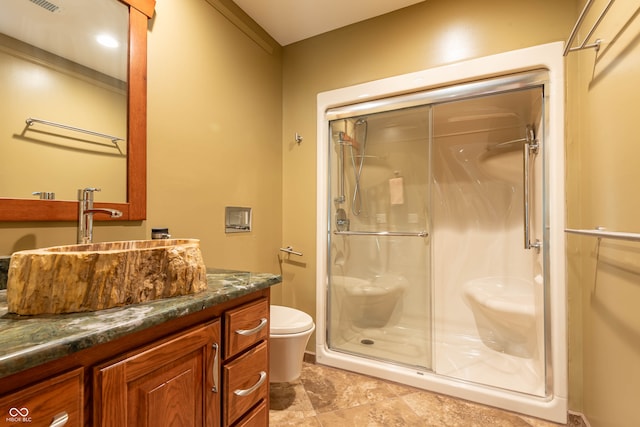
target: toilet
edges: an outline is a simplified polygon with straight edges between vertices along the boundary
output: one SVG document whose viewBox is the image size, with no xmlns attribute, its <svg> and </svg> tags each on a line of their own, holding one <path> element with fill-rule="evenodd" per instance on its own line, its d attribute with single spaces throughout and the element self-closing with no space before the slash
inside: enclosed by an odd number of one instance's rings
<svg viewBox="0 0 640 427">
<path fill-rule="evenodd" d="M 270 360 L 269 364 L 270 382 L 275 383 L 296 381 L 300 376 L 305 349 L 311 335 L 315 329 L 315 325 L 311 316 L 299 310 L 284 306 L 270 305 L 270 312 L 271 321 L 270 328 Z"/>
</svg>

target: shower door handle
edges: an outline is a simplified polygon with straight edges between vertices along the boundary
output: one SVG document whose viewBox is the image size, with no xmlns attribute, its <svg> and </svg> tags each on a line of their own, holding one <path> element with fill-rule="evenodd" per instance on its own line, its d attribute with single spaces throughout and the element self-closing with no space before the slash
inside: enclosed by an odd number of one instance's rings
<svg viewBox="0 0 640 427">
<path fill-rule="evenodd" d="M 541 244 L 537 238 L 532 244 L 530 235 L 531 231 L 530 222 L 531 224 L 530 211 L 530 158 L 532 154 L 537 154 L 539 149 L 539 144 L 535 137 L 534 131 L 531 126 L 527 126 L 527 132 L 523 150 L 523 194 L 524 228 L 524 249 L 533 249 L 540 250 Z"/>
</svg>

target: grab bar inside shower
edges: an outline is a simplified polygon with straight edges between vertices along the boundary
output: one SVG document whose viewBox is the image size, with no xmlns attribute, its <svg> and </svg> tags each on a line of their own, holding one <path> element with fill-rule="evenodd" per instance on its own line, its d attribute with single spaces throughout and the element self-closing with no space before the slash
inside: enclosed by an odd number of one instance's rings
<svg viewBox="0 0 640 427">
<path fill-rule="evenodd" d="M 339 141 L 338 143 L 339 147 L 338 168 L 338 179 L 339 195 L 334 200 L 335 202 L 340 203 L 344 203 L 346 199 L 345 196 L 345 174 L 344 170 L 345 168 L 344 164 L 345 154 L 345 145 L 343 141 L 344 132 L 339 132 Z M 345 127 L 346 130 L 346 124 Z"/>
<path fill-rule="evenodd" d="M 345 235 L 368 236 L 387 236 L 394 237 L 398 236 L 417 237 L 427 237 L 429 233 L 425 231 L 413 232 L 404 232 L 382 231 L 377 232 L 369 231 L 336 231 L 332 232 L 336 235 Z"/>
<path fill-rule="evenodd" d="M 524 230 L 524 249 L 540 249 L 541 245 L 540 241 L 537 239 L 532 244 L 530 234 L 531 233 L 530 220 L 530 156 L 538 153 L 539 143 L 536 139 L 533 129 L 529 126 L 527 126 L 526 133 L 526 139 L 523 147 L 523 184 Z"/>
<path fill-rule="evenodd" d="M 537 154 L 540 146 L 538 141 L 535 136 L 532 126 L 527 125 L 525 137 L 491 145 L 487 147 L 487 151 L 510 149 L 523 142 L 523 197 L 524 249 L 540 249 L 541 245 L 537 239 L 532 244 L 531 239 L 531 234 L 530 193 L 530 180 L 531 156 Z"/>
</svg>

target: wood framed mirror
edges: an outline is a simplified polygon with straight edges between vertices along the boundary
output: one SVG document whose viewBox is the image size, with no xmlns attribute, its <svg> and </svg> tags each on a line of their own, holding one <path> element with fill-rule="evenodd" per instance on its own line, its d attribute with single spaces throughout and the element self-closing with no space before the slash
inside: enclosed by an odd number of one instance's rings
<svg viewBox="0 0 640 427">
<path fill-rule="evenodd" d="M 125 203 L 96 202 L 95 207 L 105 207 L 119 210 L 124 214 L 117 220 L 146 220 L 146 161 L 147 97 L 147 20 L 153 16 L 156 0 L 117 0 L 129 7 L 129 43 L 127 115 L 127 199 Z M 24 222 L 31 221 L 76 221 L 78 216 L 78 205 L 77 201 L 4 198 L 0 198 L 0 221 Z"/>
</svg>

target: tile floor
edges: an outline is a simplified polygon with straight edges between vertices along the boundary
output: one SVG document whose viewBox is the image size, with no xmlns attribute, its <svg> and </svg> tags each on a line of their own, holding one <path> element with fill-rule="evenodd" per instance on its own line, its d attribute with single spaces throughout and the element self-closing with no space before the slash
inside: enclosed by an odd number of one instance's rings
<svg viewBox="0 0 640 427">
<path fill-rule="evenodd" d="M 301 378 L 296 382 L 271 384 L 270 397 L 270 427 L 294 426 L 299 427 L 379 427 L 415 426 L 426 427 L 512 427 L 556 427 L 560 425 L 433 393 L 394 383 L 333 368 L 305 362 Z M 572 416 L 567 426 L 578 427 L 583 425 L 580 417 Z"/>
</svg>

